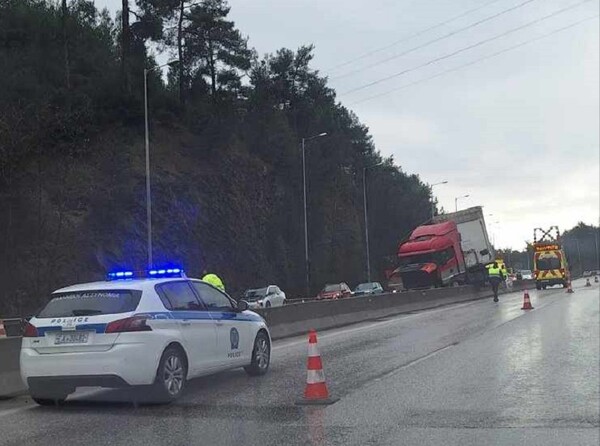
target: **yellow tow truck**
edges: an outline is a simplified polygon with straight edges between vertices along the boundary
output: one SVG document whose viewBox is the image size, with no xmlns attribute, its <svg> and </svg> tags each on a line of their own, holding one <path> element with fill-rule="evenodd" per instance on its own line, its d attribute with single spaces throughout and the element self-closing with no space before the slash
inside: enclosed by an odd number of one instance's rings
<svg viewBox="0 0 600 446">
<path fill-rule="evenodd" d="M 534 241 L 533 245 L 534 253 L 534 270 L 533 272 L 537 290 L 545 289 L 549 286 L 562 285 L 565 289 L 568 285 L 570 276 L 567 259 L 560 241 L 560 231 L 558 226 L 552 226 L 547 230 L 539 228 L 534 228 Z"/>
</svg>

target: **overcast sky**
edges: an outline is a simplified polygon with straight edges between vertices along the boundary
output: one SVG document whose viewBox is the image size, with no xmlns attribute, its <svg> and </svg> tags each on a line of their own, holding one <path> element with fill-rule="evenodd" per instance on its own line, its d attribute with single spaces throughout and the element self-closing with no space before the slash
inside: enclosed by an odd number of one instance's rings
<svg viewBox="0 0 600 446">
<path fill-rule="evenodd" d="M 328 76 L 342 103 L 352 109 L 369 128 L 382 155 L 390 155 L 407 173 L 416 173 L 429 184 L 447 180 L 448 184 L 434 187 L 435 194 L 446 211 L 454 210 L 456 196 L 471 195 L 458 201 L 460 208 L 483 205 L 489 230 L 499 247 L 523 248 L 524 240 L 531 240 L 533 228 L 557 224 L 565 230 L 582 221 L 598 225 L 600 202 L 599 114 L 599 26 L 598 17 L 498 55 L 493 54 L 599 14 L 599 0 L 595 0 L 455 0 L 230 0 L 232 19 L 261 55 L 285 47 L 293 49 L 312 43 L 316 47 L 313 67 Z M 99 8 L 107 6 L 114 15 L 122 0 L 94 0 Z M 481 8 L 438 27 L 431 27 L 480 6 Z M 427 80 L 431 76 L 480 60 L 484 60 Z M 357 57 L 387 46 L 365 58 Z M 377 84 L 350 92 L 373 82 Z M 499 35 L 505 36 L 478 44 Z M 558 11 L 579 4 L 563 12 Z"/>
</svg>

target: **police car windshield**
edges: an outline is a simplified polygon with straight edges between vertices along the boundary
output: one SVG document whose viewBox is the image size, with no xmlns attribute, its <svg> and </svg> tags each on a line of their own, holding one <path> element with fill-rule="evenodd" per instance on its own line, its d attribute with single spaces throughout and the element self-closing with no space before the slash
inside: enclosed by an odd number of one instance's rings
<svg viewBox="0 0 600 446">
<path fill-rule="evenodd" d="M 108 314 L 117 314 L 135 311 L 139 303 L 141 296 L 141 291 L 131 290 L 89 290 L 52 294 L 51 299 L 48 303 L 37 315 L 38 318 L 48 318 L 78 316 L 86 316 Z"/>
<path fill-rule="evenodd" d="M 373 288 L 374 288 L 375 284 L 373 283 L 361 283 L 355 288 L 358 290 L 369 290 Z"/>
<path fill-rule="evenodd" d="M 265 297 L 267 290 L 267 288 L 262 288 L 260 289 L 255 289 L 247 290 L 245 294 L 245 299 L 249 301 L 254 301 L 259 299 Z"/>
<path fill-rule="evenodd" d="M 341 288 L 340 284 L 333 284 L 331 285 L 326 285 L 324 289 L 323 290 L 324 292 L 339 291 L 341 290 Z"/>
</svg>

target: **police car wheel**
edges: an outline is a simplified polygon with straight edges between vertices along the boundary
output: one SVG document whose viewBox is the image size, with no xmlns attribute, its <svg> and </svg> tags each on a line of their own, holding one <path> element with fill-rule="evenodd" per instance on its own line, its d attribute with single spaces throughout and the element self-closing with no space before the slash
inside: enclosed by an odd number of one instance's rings
<svg viewBox="0 0 600 446">
<path fill-rule="evenodd" d="M 33 401 L 42 406 L 56 406 L 64 404 L 65 400 L 67 399 L 68 395 L 74 392 L 75 388 L 64 386 L 51 386 L 51 384 L 39 384 L 30 386 L 29 392 Z"/>
<path fill-rule="evenodd" d="M 270 358 L 271 348 L 268 336 L 263 332 L 259 332 L 255 339 L 251 364 L 243 368 L 249 375 L 254 376 L 264 375 L 267 371 L 270 363 Z"/>
<path fill-rule="evenodd" d="M 160 361 L 154 386 L 153 401 L 161 403 L 168 403 L 173 401 L 180 397 L 184 390 L 187 376 L 187 362 L 184 354 L 180 348 L 173 346 L 169 346 L 164 352 Z"/>
<path fill-rule="evenodd" d="M 59 406 L 65 403 L 66 397 L 62 398 L 40 398 L 33 396 L 32 395 L 32 400 L 39 405 L 44 406 Z"/>
</svg>

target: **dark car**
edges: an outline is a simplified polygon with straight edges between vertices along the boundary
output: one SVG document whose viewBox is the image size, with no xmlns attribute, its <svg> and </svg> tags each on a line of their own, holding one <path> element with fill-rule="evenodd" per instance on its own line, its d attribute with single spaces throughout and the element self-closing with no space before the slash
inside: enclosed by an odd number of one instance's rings
<svg viewBox="0 0 600 446">
<path fill-rule="evenodd" d="M 332 299 L 337 299 L 351 296 L 352 293 L 349 287 L 346 283 L 342 282 L 343 283 L 331 284 L 327 284 L 319 293 L 316 298 L 317 300 Z"/>
<path fill-rule="evenodd" d="M 365 283 L 360 283 L 355 289 L 353 294 L 356 296 L 367 295 L 380 294 L 384 292 L 383 288 L 380 283 L 376 282 L 369 282 Z"/>
</svg>

